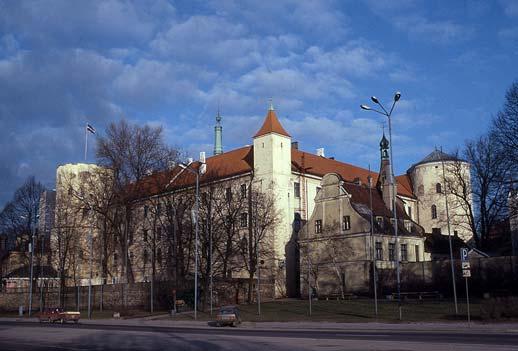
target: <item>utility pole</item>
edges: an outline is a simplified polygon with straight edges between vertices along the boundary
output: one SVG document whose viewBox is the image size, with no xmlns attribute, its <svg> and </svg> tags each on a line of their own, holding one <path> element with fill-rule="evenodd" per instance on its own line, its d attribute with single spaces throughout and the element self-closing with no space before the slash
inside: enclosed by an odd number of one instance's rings
<svg viewBox="0 0 518 351">
<path fill-rule="evenodd" d="M 370 227 L 371 225 L 370 233 L 371 255 L 373 274 L 373 287 L 375 306 L 375 316 L 378 317 L 378 311 L 377 288 L 377 278 L 376 255 L 376 251 L 374 239 L 374 217 L 372 201 L 372 178 L 370 175 L 370 164 L 369 167 L 369 174 L 368 178 L 369 188 L 369 201 L 371 214 L 370 215 Z"/>
<path fill-rule="evenodd" d="M 91 319 L 92 315 L 92 303 L 91 299 L 92 291 L 92 273 L 93 253 L 93 238 L 92 229 L 90 225 L 89 241 L 90 247 L 89 268 L 89 278 L 88 299 L 88 318 Z"/>
<path fill-rule="evenodd" d="M 447 220 L 448 234 L 449 247 L 450 257 L 450 263 L 453 289 L 454 297 L 455 315 L 458 315 L 458 305 L 457 300 L 456 283 L 454 265 L 451 232 L 449 210 L 448 200 L 447 187 L 445 175 L 445 169 L 443 157 L 442 146 L 441 148 L 441 159 L 443 179 L 443 183 L 444 187 L 443 191 L 445 199 L 446 211 Z"/>
<path fill-rule="evenodd" d="M 33 281 L 34 259 L 35 231 L 37 222 L 38 214 L 37 216 L 36 204 L 34 204 L 34 222 L 31 229 L 31 235 L 32 235 L 30 247 L 30 275 L 29 296 L 29 307 L 28 316 L 31 317 L 32 313 L 32 303 Z M 30 222 L 32 222 L 31 219 Z"/>
</svg>

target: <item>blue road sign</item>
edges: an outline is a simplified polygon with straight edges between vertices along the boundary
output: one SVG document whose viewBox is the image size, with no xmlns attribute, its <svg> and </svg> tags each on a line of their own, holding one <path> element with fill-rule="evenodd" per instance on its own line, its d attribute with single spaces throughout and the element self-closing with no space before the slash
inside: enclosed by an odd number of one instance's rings
<svg viewBox="0 0 518 351">
<path fill-rule="evenodd" d="M 468 254 L 468 248 L 461 248 L 460 251 L 461 261 L 463 262 L 467 262 L 469 261 Z"/>
</svg>

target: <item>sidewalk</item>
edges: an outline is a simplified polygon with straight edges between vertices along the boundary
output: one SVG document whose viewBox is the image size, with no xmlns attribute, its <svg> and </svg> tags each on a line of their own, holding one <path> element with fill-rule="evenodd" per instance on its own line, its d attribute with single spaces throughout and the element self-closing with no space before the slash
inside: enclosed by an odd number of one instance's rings
<svg viewBox="0 0 518 351">
<path fill-rule="evenodd" d="M 398 323 L 379 323 L 375 322 L 363 323 L 307 322 L 244 322 L 236 329 L 254 329 L 278 331 L 280 330 L 315 331 L 313 330 L 346 331 L 356 330 L 359 331 L 378 331 L 395 332 L 399 331 L 412 332 L 449 332 L 454 333 L 459 332 L 476 334 L 481 332 L 486 333 L 505 333 L 518 334 L 518 323 L 490 323 L 472 322 L 470 327 L 466 322 L 436 323 L 403 322 Z M 185 328 L 214 329 L 215 327 L 209 326 L 207 321 L 191 321 L 168 319 L 133 318 L 135 319 L 99 319 L 95 320 L 81 319 L 80 324 L 90 325 L 131 326 L 138 326 L 172 328 Z M 0 318 L 0 322 L 13 321 L 38 323 L 37 318 Z"/>
</svg>

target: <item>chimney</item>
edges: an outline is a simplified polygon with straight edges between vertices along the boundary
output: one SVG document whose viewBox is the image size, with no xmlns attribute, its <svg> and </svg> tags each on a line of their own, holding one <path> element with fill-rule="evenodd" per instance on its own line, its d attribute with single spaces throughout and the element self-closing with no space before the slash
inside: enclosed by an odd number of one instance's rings
<svg viewBox="0 0 518 351">
<path fill-rule="evenodd" d="M 325 157 L 325 155 L 324 148 L 318 148 L 316 151 L 317 156 Z"/>
<path fill-rule="evenodd" d="M 292 147 L 293 148 L 298 150 L 298 141 L 295 141 L 291 143 Z"/>
<path fill-rule="evenodd" d="M 200 152 L 200 156 L 199 158 L 200 162 L 205 163 L 206 161 L 206 153 L 204 152 Z"/>
</svg>

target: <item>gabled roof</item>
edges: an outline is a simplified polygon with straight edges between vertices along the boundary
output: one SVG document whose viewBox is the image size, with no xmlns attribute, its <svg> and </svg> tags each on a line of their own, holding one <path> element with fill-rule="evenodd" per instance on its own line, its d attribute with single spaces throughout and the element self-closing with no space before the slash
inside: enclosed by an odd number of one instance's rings
<svg viewBox="0 0 518 351">
<path fill-rule="evenodd" d="M 274 133 L 289 137 L 291 137 L 282 126 L 277 117 L 275 112 L 273 108 L 270 108 L 266 116 L 262 126 L 259 130 L 254 136 L 254 138 L 262 136 L 270 133 Z"/>
<path fill-rule="evenodd" d="M 309 153 L 292 148 L 292 171 L 314 175 L 321 177 L 328 173 L 338 173 L 346 182 L 354 182 L 357 178 L 364 184 L 368 184 L 368 176 L 371 175 L 373 184 L 376 184 L 379 174 L 375 172 L 343 162 Z M 404 196 L 412 198 L 415 197 L 412 191 L 411 183 L 407 175 L 396 176 L 398 194 Z"/>
</svg>

